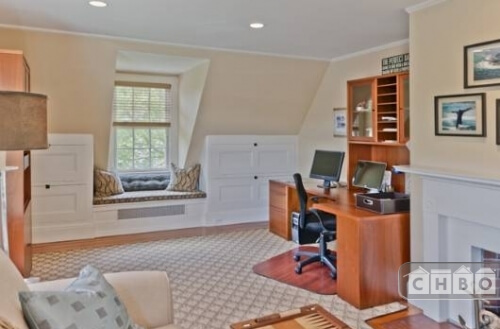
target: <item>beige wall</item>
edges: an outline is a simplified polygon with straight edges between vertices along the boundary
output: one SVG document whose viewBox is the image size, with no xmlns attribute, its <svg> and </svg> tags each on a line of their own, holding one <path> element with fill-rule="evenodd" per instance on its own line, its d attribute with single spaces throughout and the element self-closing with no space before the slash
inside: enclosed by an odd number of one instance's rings
<svg viewBox="0 0 500 329">
<path fill-rule="evenodd" d="M 500 179 L 500 150 L 495 141 L 495 100 L 500 97 L 500 87 L 463 89 L 463 56 L 464 46 L 486 41 L 499 40 L 500 22 L 497 17 L 500 10 L 500 2 L 496 0 L 460 1 L 450 1 L 413 13 L 410 17 L 411 78 L 411 165 L 427 166 L 458 171 L 475 175 Z M 434 95 L 473 93 L 486 92 L 487 96 L 486 113 L 486 138 L 434 136 Z M 422 257 L 421 197 L 421 187 L 418 178 L 412 177 L 412 260 L 417 261 Z"/>
<path fill-rule="evenodd" d="M 304 177 L 308 177 L 315 149 L 336 150 L 346 151 L 347 147 L 347 137 L 333 137 L 333 108 L 342 107 L 347 107 L 347 89 L 346 85 L 348 80 L 380 75 L 381 73 L 381 59 L 385 57 L 406 53 L 408 52 L 408 43 L 403 44 L 348 58 L 331 62 L 316 93 L 310 109 L 305 117 L 299 136 L 299 170 Z M 344 162 L 344 166 L 341 180 L 347 180 L 347 165 L 347 157 Z"/>
<path fill-rule="evenodd" d="M 205 58 L 210 60 L 210 67 L 197 118 L 194 124 L 194 134 L 186 154 L 186 163 L 198 162 L 205 135 L 211 134 L 297 134 L 327 66 L 328 62 L 202 49 L 177 47 L 161 44 L 82 36 L 18 30 L 0 28 L 0 48 L 24 50 L 32 72 L 32 90 L 49 96 L 49 131 L 60 133 L 91 133 L 95 137 L 95 162 L 102 167 L 107 165 L 111 105 L 116 56 L 119 49 L 168 55 Z"/>
<path fill-rule="evenodd" d="M 194 131 L 194 129 L 200 106 L 202 96 L 209 68 L 209 62 L 205 61 L 204 63 L 200 64 L 184 73 L 180 76 L 179 91 L 179 125 L 178 132 L 179 158 L 178 160 L 179 166 L 185 166 L 189 149 Z M 192 159 L 197 163 L 200 159 Z"/>
</svg>

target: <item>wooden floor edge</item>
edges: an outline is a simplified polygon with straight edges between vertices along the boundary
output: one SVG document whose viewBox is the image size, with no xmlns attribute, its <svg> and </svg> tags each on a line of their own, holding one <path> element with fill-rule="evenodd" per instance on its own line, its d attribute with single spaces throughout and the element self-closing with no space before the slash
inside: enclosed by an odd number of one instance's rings
<svg viewBox="0 0 500 329">
<path fill-rule="evenodd" d="M 252 223 L 235 224 L 218 226 L 202 227 L 152 232 L 102 237 L 90 239 L 66 241 L 35 244 L 32 245 L 32 251 L 35 255 L 36 253 L 59 252 L 77 249 L 86 249 L 110 246 L 123 244 L 127 244 L 154 241 L 160 240 L 198 236 L 210 235 L 214 234 L 244 230 L 259 229 L 268 228 L 268 222 L 250 222 Z"/>
<path fill-rule="evenodd" d="M 415 316 L 422 316 L 427 318 L 432 325 L 425 329 L 449 329 L 460 328 L 455 325 L 451 323 L 447 322 L 441 323 L 436 322 L 425 315 L 421 309 L 409 303 L 405 302 L 400 303 L 405 304 L 409 307 L 403 310 L 379 316 L 369 319 L 365 321 L 368 325 L 374 329 L 385 329 L 391 327 L 390 325 L 395 321 Z M 413 325 L 410 323 L 398 323 L 397 328 L 404 329 L 422 329 L 417 325 L 419 324 Z"/>
</svg>

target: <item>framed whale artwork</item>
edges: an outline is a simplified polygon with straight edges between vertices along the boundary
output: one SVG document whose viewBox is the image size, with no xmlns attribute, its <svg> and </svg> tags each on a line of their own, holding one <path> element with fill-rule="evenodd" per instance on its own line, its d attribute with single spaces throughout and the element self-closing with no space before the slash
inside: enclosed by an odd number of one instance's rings
<svg viewBox="0 0 500 329">
<path fill-rule="evenodd" d="M 451 95 L 435 96 L 435 135 L 448 136 L 458 136 L 481 137 L 486 136 L 486 129 L 485 122 L 486 116 L 485 109 L 486 97 L 485 93 L 478 93 L 476 94 L 469 94 Z"/>
</svg>

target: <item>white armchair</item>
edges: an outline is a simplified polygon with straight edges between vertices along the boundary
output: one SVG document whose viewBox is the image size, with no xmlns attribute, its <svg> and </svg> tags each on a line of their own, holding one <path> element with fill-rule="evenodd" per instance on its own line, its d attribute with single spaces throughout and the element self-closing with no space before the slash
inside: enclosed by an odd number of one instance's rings
<svg viewBox="0 0 500 329">
<path fill-rule="evenodd" d="M 173 324 L 173 306 L 169 281 L 165 272 L 155 271 L 137 271 L 131 272 L 108 273 L 104 275 L 110 284 L 114 287 L 127 309 L 129 315 L 136 323 L 145 328 L 151 329 L 155 328 L 162 329 L 179 329 L 179 327 Z M 39 291 L 44 290 L 62 290 L 71 283 L 74 279 L 66 279 L 36 283 L 27 285 L 13 264 L 3 251 L 0 251 L 0 297 L 0 317 L 6 320 L 19 329 L 29 329 L 24 320 L 18 296 L 19 291 L 35 290 Z"/>
</svg>

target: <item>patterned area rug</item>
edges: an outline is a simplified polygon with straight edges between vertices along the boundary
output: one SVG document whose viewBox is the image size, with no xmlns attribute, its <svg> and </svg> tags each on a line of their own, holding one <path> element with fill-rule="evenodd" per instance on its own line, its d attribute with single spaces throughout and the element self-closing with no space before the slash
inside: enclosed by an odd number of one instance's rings
<svg viewBox="0 0 500 329">
<path fill-rule="evenodd" d="M 103 272 L 114 272 L 136 270 L 162 270 L 167 272 L 171 281 L 173 291 L 175 322 L 185 329 L 218 329 L 229 328 L 229 324 L 314 303 L 319 304 L 353 328 L 370 328 L 364 321 L 374 317 L 404 309 L 403 305 L 397 302 L 360 311 L 336 296 L 320 295 L 257 275 L 252 270 L 253 265 L 297 246 L 292 242 L 283 240 L 264 229 L 260 229 L 196 237 L 184 238 L 65 252 L 34 254 L 32 275 L 47 280 L 76 276 L 81 268 L 87 264 L 92 264 Z"/>
</svg>

